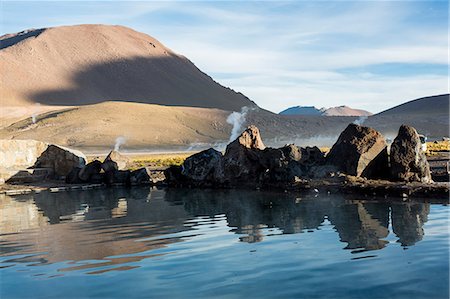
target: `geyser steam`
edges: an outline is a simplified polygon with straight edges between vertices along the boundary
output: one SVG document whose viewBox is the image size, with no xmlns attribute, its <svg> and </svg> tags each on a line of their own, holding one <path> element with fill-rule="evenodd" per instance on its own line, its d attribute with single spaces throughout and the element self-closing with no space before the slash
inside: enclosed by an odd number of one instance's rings
<svg viewBox="0 0 450 299">
<path fill-rule="evenodd" d="M 226 121 L 227 123 L 232 125 L 232 128 L 230 137 L 229 142 L 231 142 L 237 138 L 242 130 L 242 127 L 246 120 L 246 116 L 250 108 L 246 106 L 245 106 L 241 108 L 241 112 L 233 112 L 227 117 Z"/>
<path fill-rule="evenodd" d="M 39 113 L 39 109 L 40 105 L 41 104 L 37 103 L 34 105 L 34 109 L 33 109 L 34 111 L 31 116 L 32 123 L 35 124 L 37 119 L 36 118 Z"/>
<path fill-rule="evenodd" d="M 361 116 L 353 122 L 353 124 L 360 125 L 360 126 L 367 120 L 368 116 Z"/>
<path fill-rule="evenodd" d="M 126 143 L 126 138 L 122 136 L 120 136 L 116 138 L 114 147 L 114 151 L 119 151 L 119 150 L 121 146 L 122 145 Z"/>
</svg>

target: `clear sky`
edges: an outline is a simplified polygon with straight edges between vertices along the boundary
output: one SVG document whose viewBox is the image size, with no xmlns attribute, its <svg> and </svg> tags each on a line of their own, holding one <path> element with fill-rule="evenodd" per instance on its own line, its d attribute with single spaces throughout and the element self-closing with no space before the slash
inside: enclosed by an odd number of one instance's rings
<svg viewBox="0 0 450 299">
<path fill-rule="evenodd" d="M 449 6 L 447 1 L 223 1 L 139 1 L 86 1 L 30 2 L 1 0 L 0 4 L 1 34 L 17 32 L 25 29 L 87 23 L 120 24 L 151 35 L 176 52 L 185 55 L 201 69 L 221 84 L 242 92 L 262 107 L 278 113 L 289 106 L 304 105 L 314 105 L 320 108 L 342 105 L 378 112 L 409 100 L 424 96 L 448 93 L 448 46 Z"/>
</svg>

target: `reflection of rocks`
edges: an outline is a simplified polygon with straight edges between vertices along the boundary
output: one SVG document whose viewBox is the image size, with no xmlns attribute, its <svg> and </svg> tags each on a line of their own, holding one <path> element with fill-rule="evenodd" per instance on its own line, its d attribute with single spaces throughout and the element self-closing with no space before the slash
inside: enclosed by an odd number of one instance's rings
<svg viewBox="0 0 450 299">
<path fill-rule="evenodd" d="M 397 235 L 399 239 L 398 241 L 404 246 L 410 246 L 423 239 L 424 232 L 423 227 L 424 223 L 428 220 L 428 215 L 430 211 L 430 205 L 427 203 L 409 203 L 397 204 L 393 203 L 391 209 L 392 207 L 392 222 L 393 232 Z"/>
<path fill-rule="evenodd" d="M 66 261 L 97 260 L 108 258 L 102 264 L 92 264 L 88 263 L 61 270 L 65 271 L 94 268 L 137 261 L 150 256 L 149 254 L 134 256 L 132 254 L 159 248 L 180 240 L 179 238 L 161 239 L 155 237 L 169 233 L 175 233 L 188 229 L 183 225 L 187 218 L 186 213 L 182 206 L 172 205 L 164 200 L 164 192 L 158 191 L 150 193 L 148 188 L 137 188 L 132 190 L 122 189 L 111 189 L 107 192 L 96 190 L 77 192 L 36 194 L 33 202 L 31 194 L 22 205 L 29 211 L 33 206 L 43 220 L 49 218 L 51 223 L 59 223 L 55 225 L 47 225 L 46 229 L 40 230 L 25 231 L 20 234 L 12 234 L 4 237 L 5 248 L 0 247 L 3 254 L 13 250 L 15 255 L 24 252 L 49 252 L 40 259 L 41 263 Z M 3 216 L 10 212 L 14 217 L 17 210 L 8 210 L 0 205 Z M 4 227 L 4 222 L 8 217 L 0 218 L 1 227 Z M 17 262 L 29 262 L 26 258 L 17 260 Z M 116 255 L 128 255 L 132 256 L 115 258 Z M 39 226 L 47 224 L 45 220 Z M 29 215 L 34 219 L 37 215 Z M 148 237 L 150 240 L 141 240 Z M 135 241 L 140 238 L 140 242 Z"/>
<path fill-rule="evenodd" d="M 359 248 L 367 250 L 374 250 L 384 248 L 388 242 L 381 239 L 388 237 L 388 228 L 389 206 L 390 205 L 381 203 L 373 204 L 362 204 L 364 203 L 348 204 L 345 203 L 336 205 L 330 209 L 329 219 L 336 229 L 339 234 L 341 241 L 348 243 L 346 249 L 355 249 Z"/>
<path fill-rule="evenodd" d="M 13 200 L 9 197 L 0 197 L 0 222 L 3 234 L 0 246 L 2 253 L 50 252 L 42 257 L 49 262 L 106 259 L 105 265 L 118 264 L 138 260 L 152 255 L 152 252 L 133 257 L 133 254 L 163 247 L 171 243 L 181 241 L 183 237 L 170 235 L 201 226 L 200 234 L 209 233 L 210 222 L 225 220 L 230 231 L 238 234 L 237 238 L 244 242 L 259 242 L 267 240 L 271 234 L 291 234 L 318 229 L 327 218 L 335 228 L 342 242 L 347 243 L 346 249 L 376 250 L 385 247 L 390 219 L 394 232 L 399 237 L 399 242 L 406 246 L 413 245 L 423 238 L 423 225 L 427 220 L 430 205 L 415 203 L 367 203 L 336 196 L 296 198 L 290 194 L 237 190 L 197 190 L 187 189 L 151 190 L 147 188 L 119 189 L 113 188 L 106 190 L 92 190 L 79 192 L 53 193 L 43 193 L 23 196 Z M 46 228 L 27 231 L 16 234 L 5 234 L 29 228 L 42 228 L 45 224 Z M 11 221 L 19 212 L 24 215 L 19 221 Z M 113 258 L 116 255 L 130 255 L 130 257 Z M 87 264 L 79 267 L 97 267 Z M 393 214 L 389 219 L 390 209 Z"/>
<path fill-rule="evenodd" d="M 32 199 L 32 195 L 23 195 L 19 197 L 11 197 L 0 193 L 0 235 L 15 233 L 29 229 L 33 229 L 45 226 L 48 224 L 48 219 L 42 215 L 37 206 L 29 203 Z"/>
<path fill-rule="evenodd" d="M 239 234 L 247 234 L 241 240 L 250 242 L 263 241 L 264 235 L 261 231 L 262 227 L 273 228 L 278 228 L 284 233 L 299 233 L 305 230 L 318 229 L 327 214 L 329 220 L 335 227 L 342 241 L 347 243 L 347 249 L 357 249 L 374 250 L 384 248 L 388 242 L 384 240 L 389 234 L 389 212 L 392 205 L 392 220 L 394 231 L 401 240 L 421 239 L 423 234 L 421 228 L 429 211 L 427 204 L 415 204 L 415 211 L 421 210 L 421 221 L 417 222 L 416 214 L 405 216 L 403 222 L 398 222 L 401 217 L 399 207 L 407 207 L 407 204 L 372 203 L 348 202 L 342 197 L 329 197 L 320 199 L 306 199 L 292 198 L 287 195 L 276 197 L 263 193 L 251 191 L 241 191 L 168 190 L 165 196 L 168 201 L 182 205 L 191 215 L 207 215 L 211 217 L 218 214 L 225 214 L 230 227 L 235 227 L 234 231 Z"/>
</svg>

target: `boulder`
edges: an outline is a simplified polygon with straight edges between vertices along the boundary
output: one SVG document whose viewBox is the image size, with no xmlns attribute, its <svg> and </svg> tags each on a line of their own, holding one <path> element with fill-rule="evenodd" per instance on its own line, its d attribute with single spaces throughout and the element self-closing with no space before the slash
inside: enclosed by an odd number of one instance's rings
<svg viewBox="0 0 450 299">
<path fill-rule="evenodd" d="M 248 149 L 254 149 L 263 150 L 265 149 L 265 145 L 263 143 L 260 133 L 259 129 L 255 126 L 251 125 L 235 140 L 228 145 L 227 147 L 227 151 L 232 149 L 235 147 L 244 147 Z"/>
<path fill-rule="evenodd" d="M 190 180 L 197 181 L 213 181 L 217 180 L 216 175 L 222 173 L 221 169 L 222 165 L 222 153 L 212 148 L 211 148 L 188 157 L 185 161 L 182 166 L 181 174 L 185 176 Z"/>
<path fill-rule="evenodd" d="M 121 154 L 118 151 L 114 150 L 112 150 L 105 159 L 102 165 L 102 169 L 106 172 L 113 170 L 124 170 L 128 169 L 130 165 L 130 161 L 129 158 Z"/>
<path fill-rule="evenodd" d="M 242 184 L 249 183 L 253 183 L 259 181 L 260 175 L 266 168 L 261 164 L 261 154 L 265 147 L 261 139 L 259 129 L 255 126 L 250 126 L 235 140 L 228 145 L 222 160 L 222 166 L 219 172 L 216 173 L 217 178 L 222 182 L 234 184 L 238 182 Z"/>
<path fill-rule="evenodd" d="M 325 163 L 325 156 L 323 152 L 316 146 L 312 147 L 310 147 L 300 148 L 300 151 L 301 155 L 299 160 L 296 160 L 303 166 L 309 168 L 313 166 L 324 165 Z"/>
<path fill-rule="evenodd" d="M 82 168 L 81 169 L 78 174 L 79 179 L 83 182 L 90 182 L 93 176 L 100 173 L 100 172 L 102 168 L 102 162 L 98 161 L 99 160 L 94 160 Z"/>
<path fill-rule="evenodd" d="M 147 184 L 151 183 L 151 178 L 146 168 L 142 168 L 135 170 L 130 173 L 130 181 L 131 185 L 136 185 Z"/>
<path fill-rule="evenodd" d="M 105 183 L 108 185 L 118 184 L 121 185 L 130 185 L 130 176 L 131 172 L 128 170 L 113 170 L 115 169 L 105 172 L 104 178 L 105 176 Z"/>
<path fill-rule="evenodd" d="M 370 179 L 378 179 L 389 180 L 390 176 L 389 156 L 388 151 L 388 147 L 385 147 L 373 160 L 369 162 L 369 163 L 360 176 Z"/>
<path fill-rule="evenodd" d="M 66 176 L 65 178 L 65 182 L 69 184 L 76 184 L 84 182 L 78 177 L 79 173 L 82 168 L 78 167 L 74 167 Z"/>
<path fill-rule="evenodd" d="M 260 161 L 264 168 L 263 177 L 265 183 L 268 184 L 275 182 L 291 182 L 295 180 L 295 177 L 300 177 L 303 173 L 299 162 L 301 159 L 301 150 L 297 146 L 290 144 L 278 149 L 270 148 L 264 149 L 261 153 L 261 159 Z"/>
<path fill-rule="evenodd" d="M 386 142 L 383 136 L 378 132 L 372 128 L 360 126 L 355 124 L 350 124 L 340 135 L 337 141 L 331 149 L 326 158 L 326 163 L 329 165 L 335 166 L 337 170 L 350 175 L 356 176 L 360 176 L 369 163 L 386 147 Z"/>
<path fill-rule="evenodd" d="M 177 165 L 173 165 L 164 170 L 164 174 L 166 183 L 171 186 L 182 186 L 187 180 L 186 176 L 182 175 L 182 167 Z"/>
<path fill-rule="evenodd" d="M 32 168 L 52 168 L 56 176 L 65 176 L 70 173 L 73 168 L 77 167 L 81 168 L 85 166 L 86 162 L 86 157 L 81 152 L 52 144 L 50 144 L 44 152 L 38 157 L 36 162 Z"/>
<path fill-rule="evenodd" d="M 397 136 L 392 143 L 390 151 L 390 171 L 391 179 L 395 181 L 403 181 L 410 182 L 414 181 L 427 183 L 432 182 L 429 164 L 423 151 L 418 133 L 414 128 L 403 124 L 400 128 Z"/>
</svg>

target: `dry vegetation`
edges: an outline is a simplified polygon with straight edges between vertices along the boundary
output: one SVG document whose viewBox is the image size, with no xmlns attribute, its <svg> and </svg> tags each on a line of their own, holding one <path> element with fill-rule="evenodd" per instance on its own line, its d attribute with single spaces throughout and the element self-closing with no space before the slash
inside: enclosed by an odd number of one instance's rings
<svg viewBox="0 0 450 299">
<path fill-rule="evenodd" d="M 132 164 L 131 169 L 137 169 L 143 167 L 152 167 L 156 168 L 161 167 L 166 167 L 174 165 L 181 165 L 187 157 L 188 157 L 194 153 L 191 152 L 187 153 L 177 153 L 157 154 L 153 154 L 141 155 L 131 156 L 130 159 Z"/>
<path fill-rule="evenodd" d="M 432 156 L 439 155 L 444 152 L 450 152 L 450 141 L 446 140 L 448 141 L 441 141 L 427 142 L 427 153 L 426 151 L 427 156 Z"/>
<path fill-rule="evenodd" d="M 161 153 L 133 154 L 127 155 L 131 162 L 130 169 L 133 170 L 144 167 L 161 168 L 168 167 L 174 165 L 181 165 L 187 157 L 191 156 L 195 152 L 183 152 L 181 153 Z M 103 161 L 106 156 L 88 156 L 88 162 L 92 162 L 94 160 L 98 160 Z"/>
</svg>

